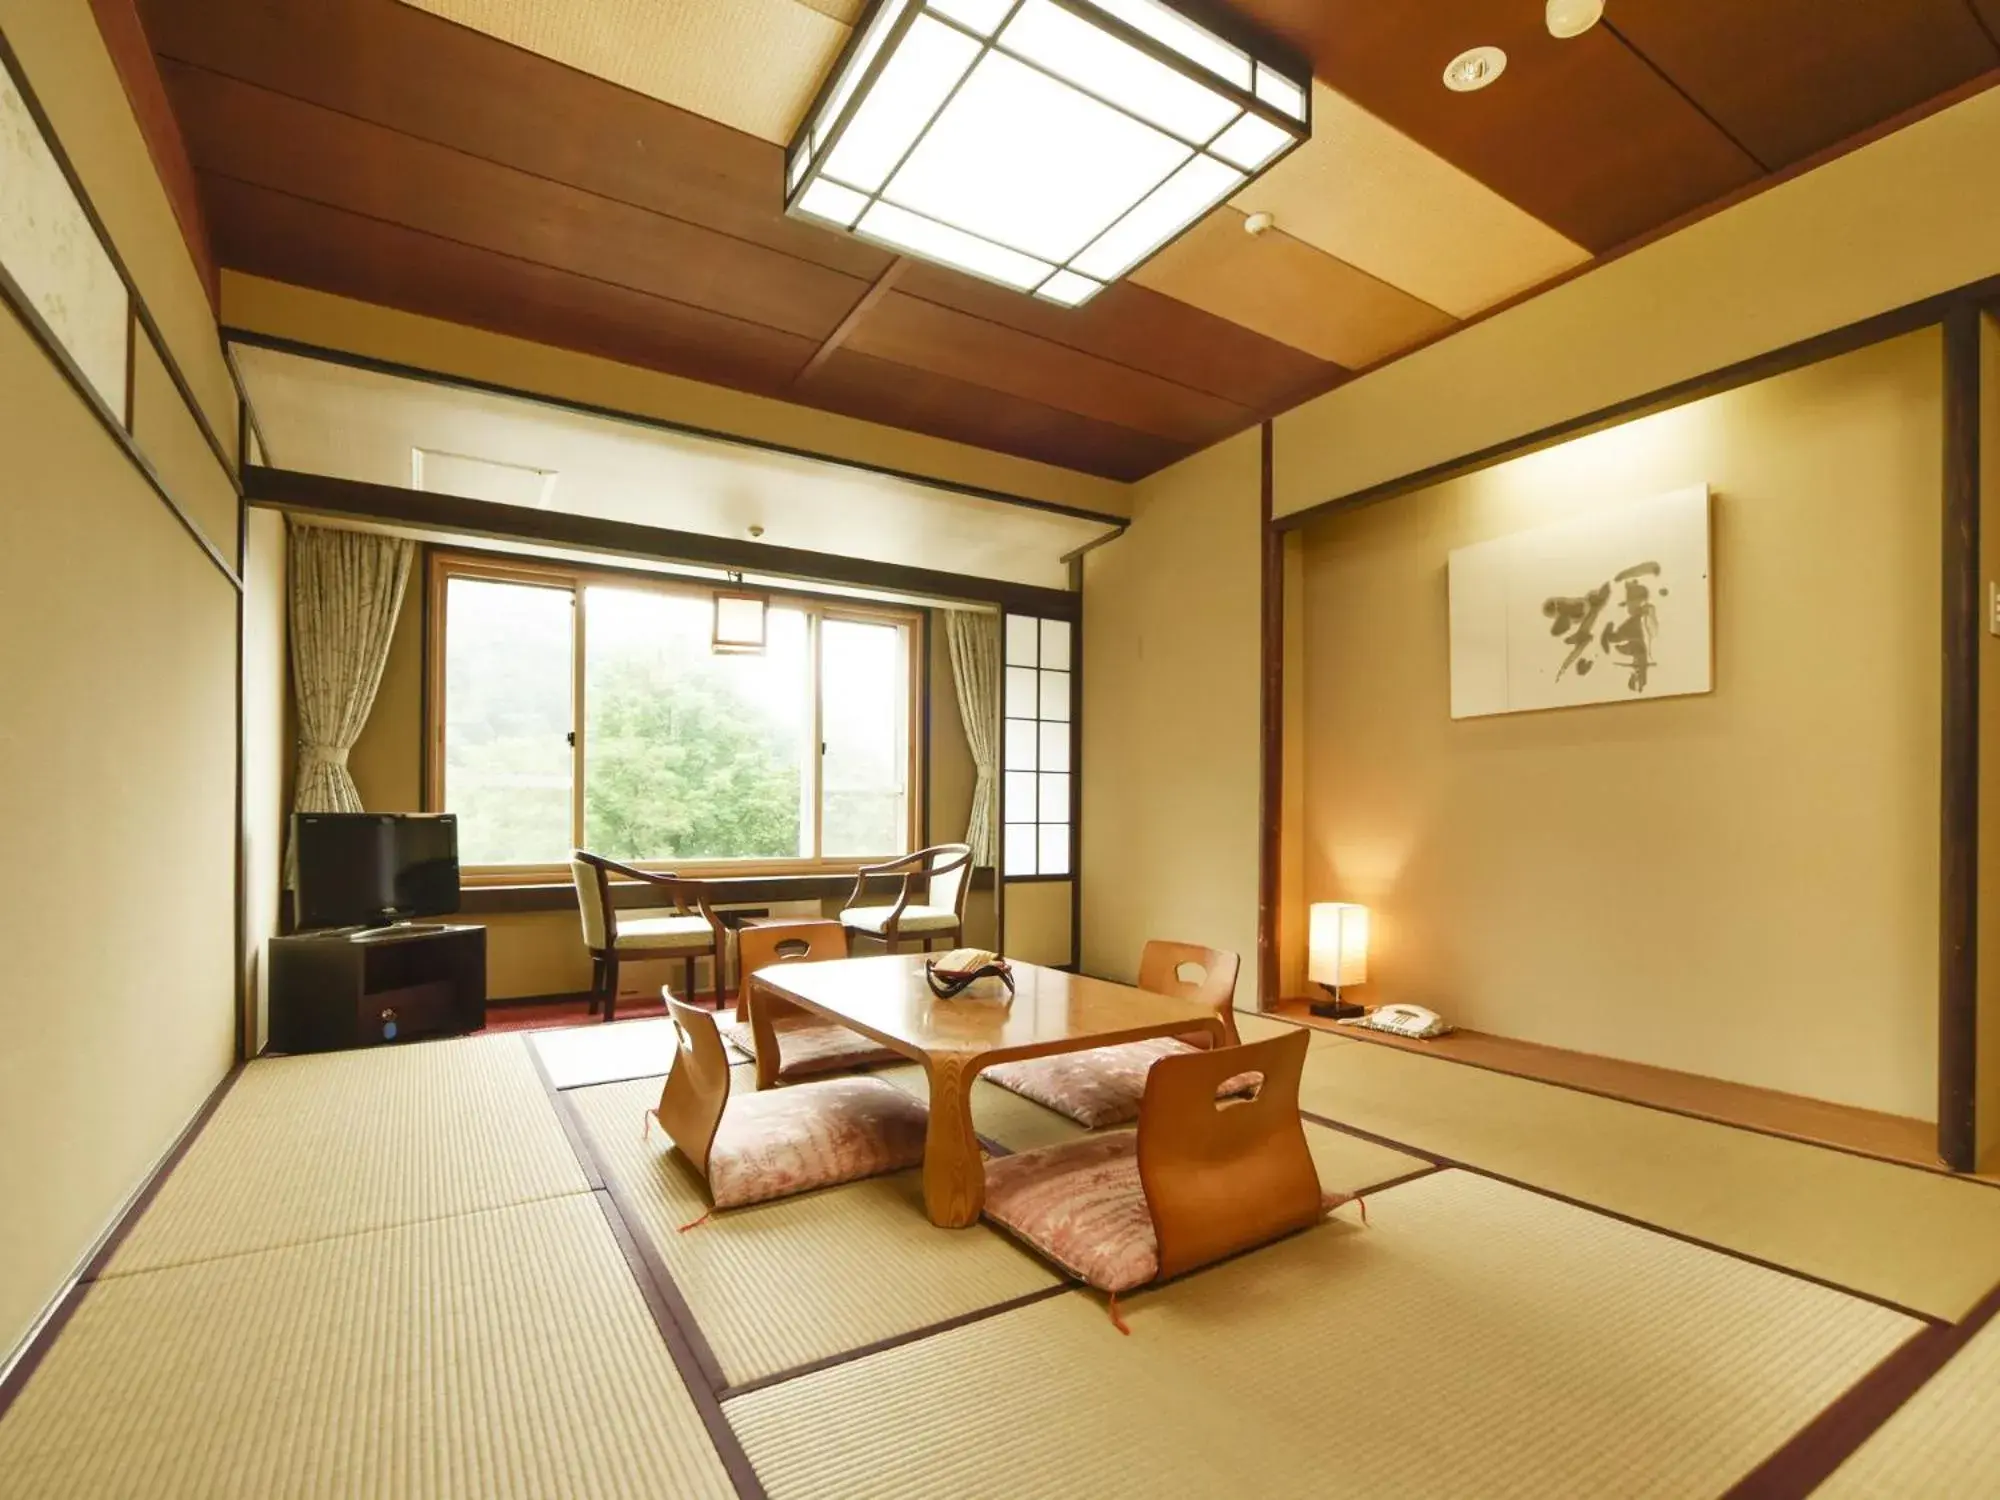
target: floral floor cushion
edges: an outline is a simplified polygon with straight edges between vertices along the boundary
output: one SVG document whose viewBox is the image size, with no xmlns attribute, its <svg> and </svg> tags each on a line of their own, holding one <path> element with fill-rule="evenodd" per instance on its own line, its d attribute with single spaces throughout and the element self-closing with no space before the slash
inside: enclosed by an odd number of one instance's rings
<svg viewBox="0 0 2000 1500">
<path fill-rule="evenodd" d="M 1177 1039 L 1161 1038 L 996 1065 L 984 1070 L 981 1076 L 1091 1129 L 1133 1123 L 1138 1117 L 1148 1071 L 1163 1057 L 1195 1050 Z M 1224 1081 L 1217 1097 L 1237 1097 L 1253 1093 L 1258 1079 L 1247 1073 Z"/>
<path fill-rule="evenodd" d="M 986 1165 L 985 1217 L 1030 1245 L 1079 1280 L 1115 1295 L 1155 1280 L 1158 1272 L 1158 1242 L 1138 1171 L 1135 1132 L 1121 1131 L 991 1160 Z"/>
<path fill-rule="evenodd" d="M 711 1198 L 716 1209 L 737 1207 L 913 1167 L 923 1161 L 928 1115 L 925 1105 L 902 1090 L 874 1078 L 838 1078 L 799 1086 L 731 1095 L 710 1150 L 708 1176 Z"/>
<path fill-rule="evenodd" d="M 985 1217 L 1026 1243 L 1074 1277 L 1115 1297 L 1120 1294 L 1155 1281 L 1159 1273 L 1158 1237 L 1138 1169 L 1136 1131 L 1114 1131 L 988 1161 L 985 1170 Z M 1327 1212 L 1353 1199 L 1354 1195 L 1322 1194 L 1322 1206 Z"/>
<path fill-rule="evenodd" d="M 810 1016 L 792 1015 L 775 1022 L 780 1052 L 780 1078 L 787 1080 L 803 1076 L 910 1061 L 903 1056 L 842 1025 Z M 754 1061 L 757 1046 L 752 1027 L 745 1021 L 723 1028 L 724 1040 Z"/>
</svg>

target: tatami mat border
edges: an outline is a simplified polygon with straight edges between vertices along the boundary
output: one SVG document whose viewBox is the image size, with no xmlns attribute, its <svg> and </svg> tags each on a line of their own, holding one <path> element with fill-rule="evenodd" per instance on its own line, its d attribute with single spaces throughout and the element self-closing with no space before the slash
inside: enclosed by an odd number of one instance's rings
<svg viewBox="0 0 2000 1500">
<path fill-rule="evenodd" d="M 150 1206 L 175 1168 L 179 1165 L 242 1074 L 245 1064 L 238 1060 L 215 1087 L 111 1225 L 70 1286 L 60 1296 L 0 1378 L 0 1419 L 5 1415 L 128 1234 Z"/>
<path fill-rule="evenodd" d="M 1052 1298 L 1077 1292 L 1081 1288 L 1077 1283 L 1065 1281 L 982 1308 L 864 1345 L 723 1389 L 719 1396 L 725 1401 L 859 1360 L 966 1326 Z"/>
<path fill-rule="evenodd" d="M 534 1059 L 537 1075 L 586 1176 L 592 1181 L 592 1192 L 730 1478 L 740 1500 L 768 1500 L 767 1494 L 719 1402 L 725 1383 L 720 1364 L 669 1271 L 644 1236 L 633 1227 L 641 1220 L 636 1210 L 597 1160 L 586 1130 L 566 1092 L 555 1087 L 534 1046 L 521 1043 Z"/>
<path fill-rule="evenodd" d="M 1996 1287 L 1958 1324 L 1933 1324 L 1916 1333 L 1725 1494 L 1722 1500 L 1804 1500 L 1870 1439 L 1996 1316 L 2000 1316 L 2000 1285 Z"/>
<path fill-rule="evenodd" d="M 593 1192 L 604 1192 L 608 1185 L 588 1142 L 587 1135 L 581 1122 L 569 1108 L 537 1048 L 524 1037 L 521 1044 L 528 1055 L 535 1074 L 551 1104 L 563 1132 Z"/>
<path fill-rule="evenodd" d="M 1302 1108 L 1303 1118 L 1339 1132 L 1513 1187 L 1719 1254 L 1862 1300 L 1936 1328 L 1951 1327 L 1947 1319 L 1900 1304 L 1890 1299 L 1806 1272 L 1542 1186 L 1357 1127 Z"/>
</svg>

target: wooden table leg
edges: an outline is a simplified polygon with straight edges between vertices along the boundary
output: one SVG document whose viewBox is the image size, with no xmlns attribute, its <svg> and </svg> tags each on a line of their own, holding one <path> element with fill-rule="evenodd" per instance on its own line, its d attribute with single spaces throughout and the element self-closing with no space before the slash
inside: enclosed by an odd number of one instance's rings
<svg viewBox="0 0 2000 1500">
<path fill-rule="evenodd" d="M 753 1036 L 755 1055 L 755 1080 L 758 1091 L 777 1087 L 782 1060 L 775 1027 L 772 1023 L 770 997 L 752 980 L 745 980 L 739 996 L 739 1020 L 747 1017 Z"/>
<path fill-rule="evenodd" d="M 929 1083 L 929 1117 L 923 1179 L 926 1212 L 932 1223 L 942 1227 L 966 1227 L 977 1223 L 984 1205 L 984 1157 L 973 1127 L 970 1098 L 977 1071 L 956 1055 L 927 1058 L 926 1067 Z"/>
</svg>

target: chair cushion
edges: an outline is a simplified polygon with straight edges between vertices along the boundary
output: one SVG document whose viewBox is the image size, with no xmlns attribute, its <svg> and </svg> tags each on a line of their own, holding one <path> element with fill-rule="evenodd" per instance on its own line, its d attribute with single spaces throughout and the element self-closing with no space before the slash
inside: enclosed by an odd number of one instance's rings
<svg viewBox="0 0 2000 1500">
<path fill-rule="evenodd" d="M 905 1057 L 844 1026 L 815 1017 L 791 1015 L 773 1022 L 778 1037 L 781 1079 L 909 1061 Z M 757 1053 L 753 1028 L 745 1021 L 722 1029 L 724 1039 L 754 1061 Z"/>
<path fill-rule="evenodd" d="M 956 929 L 960 920 L 953 909 L 913 904 L 904 908 L 898 923 L 898 933 L 924 933 Z M 894 907 L 890 906 L 852 907 L 842 910 L 841 920 L 844 925 L 862 931 L 879 934 L 883 932 Z"/>
<path fill-rule="evenodd" d="M 1160 1038 L 991 1066 L 981 1076 L 1092 1129 L 1131 1123 L 1138 1118 L 1148 1072 L 1163 1057 L 1195 1050 L 1179 1039 Z M 1217 1091 L 1220 1098 L 1237 1097 L 1254 1091 L 1255 1075 L 1245 1074 L 1227 1079 Z"/>
<path fill-rule="evenodd" d="M 1157 1238 L 1138 1170 L 1135 1131 L 1118 1131 L 991 1160 L 986 1167 L 985 1216 L 1079 1279 L 1106 1292 L 1120 1293 L 1155 1280 L 1159 1268 Z"/>
<path fill-rule="evenodd" d="M 923 1160 L 927 1121 L 926 1106 L 901 1089 L 873 1078 L 841 1078 L 787 1088 L 731 1095 L 711 1147 L 708 1176 L 712 1202 L 717 1209 L 737 1207 L 918 1166 Z"/>
<path fill-rule="evenodd" d="M 617 923 L 617 947 L 621 950 L 631 949 L 706 952 L 714 945 L 714 931 L 707 919 L 698 915 L 621 915 Z"/>
<path fill-rule="evenodd" d="M 1076 1278 L 1109 1293 L 1122 1293 L 1155 1280 L 1159 1272 L 1158 1239 L 1138 1168 L 1136 1131 L 1109 1132 L 987 1161 L 984 1215 Z M 1361 1195 L 1322 1193 L 1322 1209 L 1328 1211 Z"/>
</svg>

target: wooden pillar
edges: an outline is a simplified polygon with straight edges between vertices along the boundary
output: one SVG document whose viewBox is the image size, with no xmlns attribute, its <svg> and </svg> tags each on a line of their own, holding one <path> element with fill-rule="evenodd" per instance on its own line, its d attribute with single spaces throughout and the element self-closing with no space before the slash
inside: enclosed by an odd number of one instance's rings
<svg viewBox="0 0 2000 1500">
<path fill-rule="evenodd" d="M 1258 1008 L 1269 1010 L 1279 1000 L 1278 931 L 1281 884 L 1284 710 L 1284 539 L 1273 520 L 1274 498 L 1273 424 L 1267 420 L 1261 426 L 1261 602 L 1260 669 L 1261 693 L 1260 752 L 1258 942 L 1257 966 Z"/>
<path fill-rule="evenodd" d="M 1970 301 L 1953 306 L 1944 320 L 1942 671 L 1938 1116 L 1940 1157 L 1952 1170 L 1972 1171 L 1976 1156 L 1978 823 L 1979 809 L 1979 676 L 1982 618 L 1980 548 L 1980 312 Z"/>
</svg>

